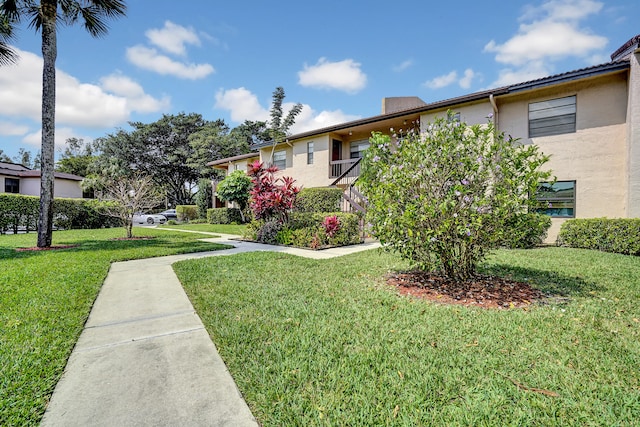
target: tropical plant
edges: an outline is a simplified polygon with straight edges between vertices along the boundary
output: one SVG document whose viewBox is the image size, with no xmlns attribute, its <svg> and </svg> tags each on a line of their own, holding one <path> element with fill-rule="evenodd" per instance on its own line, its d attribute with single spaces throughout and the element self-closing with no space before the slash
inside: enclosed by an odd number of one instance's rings
<svg viewBox="0 0 640 427">
<path fill-rule="evenodd" d="M 295 104 L 289 111 L 284 118 L 283 103 L 285 97 L 285 93 L 283 87 L 277 87 L 273 93 L 272 98 L 272 106 L 270 110 L 271 119 L 268 124 L 268 133 L 273 143 L 270 162 L 272 160 L 276 145 L 284 141 L 291 127 L 295 122 L 295 118 L 302 110 L 303 106 L 299 103 Z"/>
<path fill-rule="evenodd" d="M 40 207 L 38 225 L 38 247 L 51 247 L 53 218 L 55 131 L 55 102 L 57 42 L 57 28 L 62 25 L 72 25 L 81 21 L 85 29 L 94 37 L 105 35 L 108 29 L 105 18 L 116 18 L 125 14 L 126 6 L 124 0 L 3 0 L 0 4 L 0 61 L 15 61 L 16 57 L 15 52 L 5 43 L 12 38 L 12 30 L 22 19 L 28 19 L 31 27 L 41 32 L 43 61 L 42 106 L 41 177 Z"/>
<path fill-rule="evenodd" d="M 275 220 L 282 224 L 287 223 L 289 213 L 293 207 L 299 190 L 294 184 L 295 180 L 290 177 L 274 177 L 279 168 L 273 166 L 266 168 L 262 162 L 256 161 L 251 166 L 249 172 L 252 181 L 253 187 L 250 192 L 250 207 L 255 220 Z"/>
<path fill-rule="evenodd" d="M 437 118 L 433 123 L 424 125 L 422 134 L 417 129 L 391 137 L 375 132 L 365 156 L 359 183 L 369 202 L 367 216 L 372 225 L 372 231 L 388 249 L 396 252 L 422 270 L 439 270 L 445 275 L 455 280 L 463 281 L 473 276 L 479 263 L 491 249 L 498 247 L 503 240 L 503 233 L 510 233 L 507 226 L 510 218 L 535 206 L 534 195 L 539 182 L 548 180 L 550 172 L 539 169 L 549 159 L 534 145 L 523 145 L 496 131 L 493 123 L 469 126 L 458 121 L 450 112 L 447 118 Z"/>
<path fill-rule="evenodd" d="M 216 191 L 218 197 L 222 200 L 237 203 L 241 214 L 242 222 L 245 222 L 244 211 L 246 208 L 250 195 L 250 191 L 253 185 L 250 177 L 244 172 L 240 170 L 234 171 L 218 184 Z"/>
</svg>

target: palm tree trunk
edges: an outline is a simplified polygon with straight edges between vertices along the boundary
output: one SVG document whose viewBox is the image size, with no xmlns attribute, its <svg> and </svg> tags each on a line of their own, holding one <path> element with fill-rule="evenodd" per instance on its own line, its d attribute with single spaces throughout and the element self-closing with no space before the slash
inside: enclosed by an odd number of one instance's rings
<svg viewBox="0 0 640 427">
<path fill-rule="evenodd" d="M 56 75 L 55 66 L 57 53 L 56 24 L 57 0 L 41 0 L 41 11 L 43 19 L 42 30 L 43 75 L 42 96 L 42 125 L 40 207 L 38 225 L 38 247 L 51 247 L 52 239 L 53 207 L 54 187 L 55 124 Z"/>
</svg>

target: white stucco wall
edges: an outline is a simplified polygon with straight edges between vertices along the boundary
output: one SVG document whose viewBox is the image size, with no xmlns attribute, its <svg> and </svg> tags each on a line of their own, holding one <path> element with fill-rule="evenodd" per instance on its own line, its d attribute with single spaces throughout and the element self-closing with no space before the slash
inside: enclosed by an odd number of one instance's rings
<svg viewBox="0 0 640 427">
<path fill-rule="evenodd" d="M 33 178 L 20 178 L 20 194 L 36 196 L 40 195 L 40 177 L 35 177 Z M 54 192 L 55 194 L 55 189 L 57 182 L 54 182 Z"/>
<path fill-rule="evenodd" d="M 67 198 L 82 198 L 83 194 L 80 186 L 80 182 L 71 180 L 61 179 L 55 179 L 54 186 L 54 197 Z M 40 194 L 40 177 L 34 177 L 24 178 L 24 177 L 20 179 L 20 194 L 39 196 Z"/>
</svg>

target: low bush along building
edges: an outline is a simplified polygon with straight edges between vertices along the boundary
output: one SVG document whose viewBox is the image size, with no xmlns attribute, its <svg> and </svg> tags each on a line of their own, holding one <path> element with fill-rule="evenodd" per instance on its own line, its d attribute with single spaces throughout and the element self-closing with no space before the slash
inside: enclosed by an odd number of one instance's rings
<svg viewBox="0 0 640 427">
<path fill-rule="evenodd" d="M 558 181 L 553 184 L 542 183 L 539 197 L 543 202 L 541 211 L 553 218 L 547 241 L 555 241 L 560 225 L 569 218 L 640 218 L 640 34 L 631 39 L 612 54 L 610 62 L 560 74 L 431 103 L 426 103 L 415 97 L 385 98 L 382 103 L 383 114 L 290 136 L 274 147 L 272 143 L 255 145 L 253 153 L 212 162 L 212 167 L 230 171 L 243 169 L 255 159 L 278 165 L 281 174 L 293 177 L 299 186 L 310 187 L 339 186 L 345 189 L 345 210 L 358 210 L 362 202 L 354 184 L 359 174 L 359 163 L 372 131 L 388 133 L 405 129 L 417 122 L 423 127 L 437 116 L 445 116 L 450 109 L 461 121 L 471 124 L 493 120 L 498 129 L 525 144 L 537 144 L 545 154 L 552 155 L 547 167 L 552 169 Z"/>
</svg>

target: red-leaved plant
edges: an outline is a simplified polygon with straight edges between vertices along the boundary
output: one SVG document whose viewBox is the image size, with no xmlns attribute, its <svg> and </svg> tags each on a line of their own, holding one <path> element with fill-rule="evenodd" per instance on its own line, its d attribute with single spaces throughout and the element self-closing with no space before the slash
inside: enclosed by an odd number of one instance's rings
<svg viewBox="0 0 640 427">
<path fill-rule="evenodd" d="M 327 236 L 331 238 L 335 236 L 335 234 L 339 231 L 340 227 L 340 223 L 339 218 L 335 215 L 326 217 L 325 218 L 322 224 L 323 227 Z"/>
<path fill-rule="evenodd" d="M 256 161 L 250 165 L 248 175 L 252 178 L 253 187 L 250 193 L 250 207 L 255 219 L 275 219 L 284 225 L 288 220 L 288 215 L 294 205 L 299 188 L 294 185 L 295 180 L 290 177 L 283 177 L 275 178 L 274 174 L 279 170 L 276 166 L 272 166 L 265 168 L 262 162 Z"/>
</svg>

